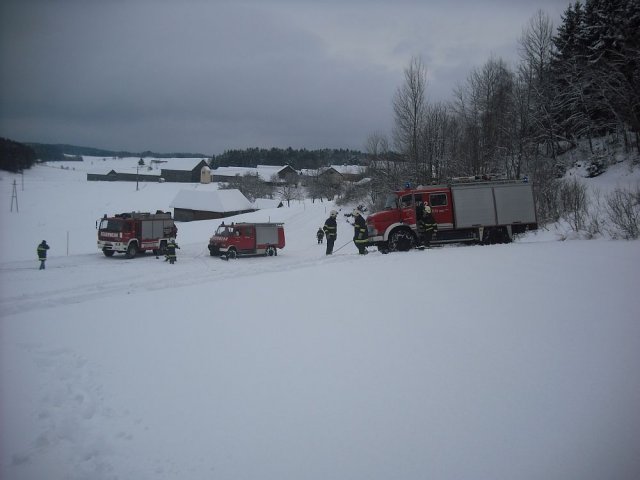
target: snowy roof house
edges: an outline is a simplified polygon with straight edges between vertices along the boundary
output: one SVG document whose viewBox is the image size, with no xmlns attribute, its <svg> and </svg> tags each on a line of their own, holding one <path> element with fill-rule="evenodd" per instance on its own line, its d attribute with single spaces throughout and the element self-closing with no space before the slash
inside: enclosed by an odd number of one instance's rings
<svg viewBox="0 0 640 480">
<path fill-rule="evenodd" d="M 297 171 L 288 165 L 282 166 L 258 165 L 255 167 L 239 167 L 235 166 L 223 167 L 219 167 L 211 171 L 212 181 L 221 182 L 228 181 L 236 176 L 243 176 L 249 174 L 256 176 L 265 182 L 270 183 L 277 179 L 278 182 L 297 175 Z"/>
<path fill-rule="evenodd" d="M 188 222 L 189 221 L 222 218 L 248 212 L 257 210 L 246 197 L 238 189 L 230 189 L 228 190 L 214 190 L 210 191 L 196 190 L 180 190 L 170 205 L 174 210 L 174 220 Z"/>
</svg>

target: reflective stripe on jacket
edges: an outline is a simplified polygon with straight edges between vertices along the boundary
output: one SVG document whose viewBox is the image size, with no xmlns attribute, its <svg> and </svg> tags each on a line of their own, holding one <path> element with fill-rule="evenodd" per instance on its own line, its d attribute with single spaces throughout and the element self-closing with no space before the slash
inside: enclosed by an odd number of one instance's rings
<svg viewBox="0 0 640 480">
<path fill-rule="evenodd" d="M 354 241 L 357 243 L 368 243 L 368 232 L 366 222 L 364 218 L 360 215 L 355 217 L 354 228 Z"/>
<path fill-rule="evenodd" d="M 337 234 L 337 226 L 335 218 L 331 217 L 329 217 L 325 222 L 323 229 L 327 237 L 331 236 L 336 238 Z"/>
<path fill-rule="evenodd" d="M 47 251 L 50 247 L 46 244 L 39 244 L 37 248 L 37 253 L 40 260 L 46 259 L 47 255 Z"/>
</svg>

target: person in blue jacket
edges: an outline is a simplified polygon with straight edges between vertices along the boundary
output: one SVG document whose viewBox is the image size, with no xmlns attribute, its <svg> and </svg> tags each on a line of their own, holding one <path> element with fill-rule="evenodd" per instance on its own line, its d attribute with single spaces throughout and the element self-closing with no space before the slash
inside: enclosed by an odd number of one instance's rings
<svg viewBox="0 0 640 480">
<path fill-rule="evenodd" d="M 41 270 L 45 269 L 45 264 L 47 256 L 47 251 L 50 248 L 45 239 L 37 246 L 37 253 L 39 262 L 40 260 L 40 265 L 39 270 Z"/>
</svg>

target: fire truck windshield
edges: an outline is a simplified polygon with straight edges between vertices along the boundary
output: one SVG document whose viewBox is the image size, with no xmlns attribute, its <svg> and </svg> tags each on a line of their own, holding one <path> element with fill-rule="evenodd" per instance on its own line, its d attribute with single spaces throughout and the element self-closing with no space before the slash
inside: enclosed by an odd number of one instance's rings
<svg viewBox="0 0 640 480">
<path fill-rule="evenodd" d="M 397 196 L 393 194 L 389 195 L 388 195 L 385 201 L 384 208 L 387 209 L 396 209 L 397 207 Z"/>
<path fill-rule="evenodd" d="M 112 219 L 102 219 L 100 225 L 99 229 L 112 232 L 122 232 L 123 228 L 124 222 L 118 220 Z"/>
<path fill-rule="evenodd" d="M 217 236 L 222 236 L 226 237 L 231 236 L 233 231 L 233 227 L 227 226 L 219 226 L 215 234 Z"/>
</svg>

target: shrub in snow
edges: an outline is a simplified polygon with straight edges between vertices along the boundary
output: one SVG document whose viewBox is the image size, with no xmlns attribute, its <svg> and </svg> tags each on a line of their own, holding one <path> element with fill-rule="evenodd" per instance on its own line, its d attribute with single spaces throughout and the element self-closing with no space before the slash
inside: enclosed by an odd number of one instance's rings
<svg viewBox="0 0 640 480">
<path fill-rule="evenodd" d="M 640 237 L 640 185 L 637 185 L 634 191 L 617 188 L 610 194 L 606 198 L 606 202 L 605 209 L 607 213 L 610 224 L 609 232 L 613 238 L 636 239 Z"/>
<path fill-rule="evenodd" d="M 562 182 L 559 191 L 559 196 L 562 216 L 570 226 L 574 232 L 578 232 L 584 229 L 586 220 L 588 214 L 589 200 L 586 187 L 575 178 Z"/>
</svg>

